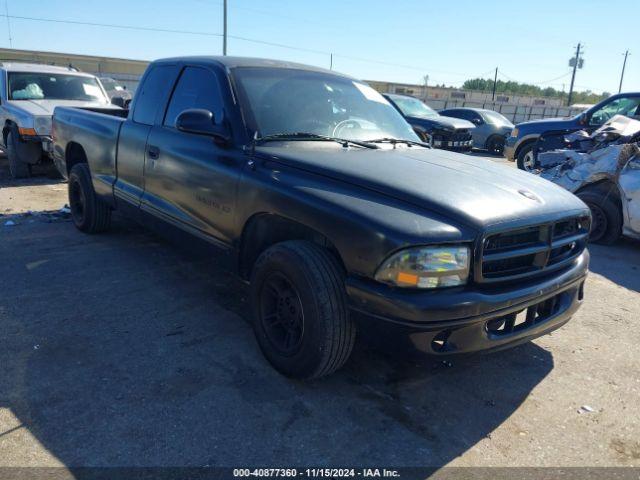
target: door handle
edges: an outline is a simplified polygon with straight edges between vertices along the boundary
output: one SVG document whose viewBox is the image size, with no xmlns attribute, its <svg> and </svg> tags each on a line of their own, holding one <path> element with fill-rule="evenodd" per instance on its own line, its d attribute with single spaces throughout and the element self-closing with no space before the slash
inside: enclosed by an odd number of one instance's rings
<svg viewBox="0 0 640 480">
<path fill-rule="evenodd" d="M 155 146 L 150 145 L 148 148 L 148 154 L 149 158 L 154 159 L 154 160 L 159 158 L 160 152 L 159 148 Z"/>
</svg>

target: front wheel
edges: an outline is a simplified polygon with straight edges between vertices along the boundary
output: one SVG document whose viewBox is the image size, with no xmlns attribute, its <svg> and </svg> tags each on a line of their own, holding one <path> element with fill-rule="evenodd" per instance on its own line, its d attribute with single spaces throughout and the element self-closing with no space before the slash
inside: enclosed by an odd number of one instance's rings
<svg viewBox="0 0 640 480">
<path fill-rule="evenodd" d="M 251 281 L 251 295 L 254 308 L 254 329 L 258 343 L 267 360 L 281 373 L 292 378 L 311 379 L 325 376 L 339 369 L 348 360 L 355 341 L 355 325 L 348 313 L 343 275 L 336 259 L 325 249 L 308 241 L 286 241 L 270 247 L 258 259 L 253 269 Z"/>
<path fill-rule="evenodd" d="M 505 143 L 505 137 L 500 137 L 495 136 L 491 137 L 487 143 L 487 149 L 489 153 L 496 155 L 502 156 L 503 154 Z"/>
<path fill-rule="evenodd" d="M 94 191 L 89 168 L 86 163 L 80 163 L 73 166 L 69 175 L 68 188 L 70 209 L 72 218 L 75 225 L 78 229 L 86 233 L 96 233 L 104 231 L 109 228 L 111 219 L 111 210 L 109 206 L 97 197 Z"/>
<path fill-rule="evenodd" d="M 21 150 L 18 144 L 19 140 L 15 131 L 9 131 L 6 142 L 7 148 L 7 154 L 10 174 L 13 179 L 28 178 L 31 174 L 29 164 L 22 159 Z"/>
<path fill-rule="evenodd" d="M 595 190 L 585 190 L 576 194 L 590 208 L 592 216 L 592 222 L 589 238 L 590 242 L 608 245 L 613 243 L 621 236 L 623 220 L 621 210 L 611 194 L 594 189 Z"/>
<path fill-rule="evenodd" d="M 531 144 L 523 146 L 517 156 L 517 165 L 519 169 L 529 172 L 535 170 L 536 166 L 533 149 L 534 143 L 529 143 Z"/>
</svg>

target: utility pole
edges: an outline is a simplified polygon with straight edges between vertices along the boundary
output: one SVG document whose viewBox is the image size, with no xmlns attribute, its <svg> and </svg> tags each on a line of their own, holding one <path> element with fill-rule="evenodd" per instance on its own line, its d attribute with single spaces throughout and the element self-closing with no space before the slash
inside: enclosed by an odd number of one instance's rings
<svg viewBox="0 0 640 480">
<path fill-rule="evenodd" d="M 333 53 L 330 53 L 330 70 L 332 70 L 333 66 Z"/>
<path fill-rule="evenodd" d="M 428 97 L 428 87 L 429 75 L 425 75 L 423 76 L 424 88 L 424 100 L 426 101 Z"/>
<path fill-rule="evenodd" d="M 621 75 L 618 94 L 619 93 L 621 93 L 622 86 L 625 70 L 626 66 L 627 58 L 629 54 L 629 50 L 627 50 L 624 54 L 624 60 Z"/>
<path fill-rule="evenodd" d="M 576 48 L 576 53 L 574 58 L 570 60 L 570 66 L 573 66 L 573 69 L 568 98 L 568 102 L 567 106 L 571 106 L 572 97 L 573 93 L 574 83 L 576 71 L 580 63 L 580 68 L 582 68 L 581 62 L 580 55 L 581 44 L 579 42 Z"/>
<path fill-rule="evenodd" d="M 6 16 L 8 31 L 8 36 L 10 48 L 12 48 L 12 43 L 11 26 L 8 8 L 8 0 L 5 0 L 5 8 Z"/>
<path fill-rule="evenodd" d="M 223 55 L 226 56 L 227 54 L 227 0 L 224 0 L 223 3 Z"/>
<path fill-rule="evenodd" d="M 492 96 L 492 102 L 495 102 L 495 97 L 497 82 L 498 67 L 496 67 L 495 71 L 493 87 Z"/>
</svg>

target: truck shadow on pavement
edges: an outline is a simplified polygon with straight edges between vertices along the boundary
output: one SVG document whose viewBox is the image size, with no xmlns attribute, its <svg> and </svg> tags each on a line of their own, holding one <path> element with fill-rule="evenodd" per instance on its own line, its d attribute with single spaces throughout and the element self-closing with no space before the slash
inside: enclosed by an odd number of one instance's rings
<svg viewBox="0 0 640 480">
<path fill-rule="evenodd" d="M 4 464 L 23 465 L 38 461 L 40 448 L 67 466 L 442 466 L 474 448 L 504 422 L 553 368 L 552 354 L 533 343 L 492 355 L 462 358 L 446 362 L 391 357 L 360 341 L 346 367 L 335 375 L 312 383 L 293 382 L 279 375 L 262 358 L 249 325 L 250 312 L 245 286 L 223 267 L 219 259 L 201 259 L 187 254 L 133 224 L 117 220 L 111 233 L 93 236 L 78 234 L 68 220 L 50 223 L 35 222 L 0 231 L 0 278 L 7 279 L 0 302 L 0 411 L 7 408 L 19 424 L 1 425 L 0 446 Z"/>
<path fill-rule="evenodd" d="M 623 238 L 614 244 L 607 246 L 593 244 L 588 246 L 591 253 L 590 270 L 629 290 L 640 292 L 640 241 L 626 238 Z"/>
</svg>

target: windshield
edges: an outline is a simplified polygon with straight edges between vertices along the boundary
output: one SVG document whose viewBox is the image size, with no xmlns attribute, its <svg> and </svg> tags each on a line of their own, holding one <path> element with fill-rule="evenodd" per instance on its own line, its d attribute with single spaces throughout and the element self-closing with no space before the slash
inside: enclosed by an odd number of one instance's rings
<svg viewBox="0 0 640 480">
<path fill-rule="evenodd" d="M 258 132 L 261 137 L 272 135 L 303 132 L 352 140 L 370 140 L 386 137 L 419 141 L 411 127 L 380 94 L 367 85 L 341 76 L 298 69 L 239 67 L 232 70 L 239 89 L 240 99 L 250 128 Z"/>
<path fill-rule="evenodd" d="M 111 79 L 101 78 L 101 82 L 103 86 L 106 90 L 116 90 L 118 86 L 115 81 Z"/>
<path fill-rule="evenodd" d="M 75 75 L 42 73 L 18 72 L 9 72 L 8 77 L 8 100 L 74 100 L 109 103 L 95 78 Z"/>
<path fill-rule="evenodd" d="M 494 111 L 483 111 L 482 114 L 486 122 L 498 126 L 503 126 L 512 127 L 514 126 L 511 121 L 510 121 L 505 117 L 499 113 Z"/>
<path fill-rule="evenodd" d="M 395 96 L 390 95 L 390 97 L 400 110 L 405 116 L 422 118 L 440 116 L 437 112 L 418 99 L 409 97 Z"/>
</svg>

